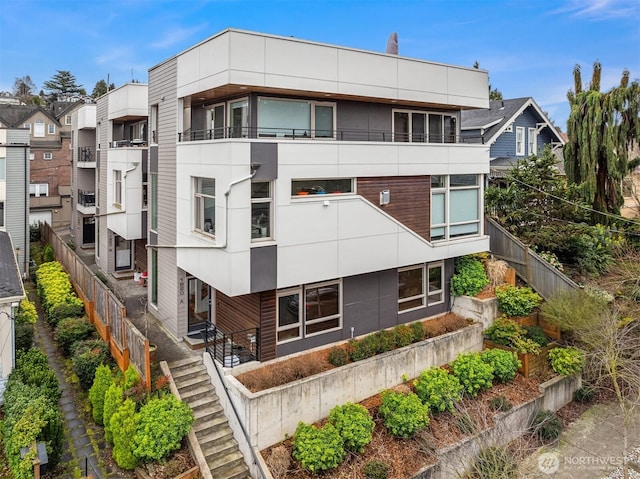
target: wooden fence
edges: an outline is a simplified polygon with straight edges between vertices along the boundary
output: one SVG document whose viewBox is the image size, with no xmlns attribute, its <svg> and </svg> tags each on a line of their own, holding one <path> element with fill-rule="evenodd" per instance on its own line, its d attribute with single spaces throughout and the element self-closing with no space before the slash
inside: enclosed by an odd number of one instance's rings
<svg viewBox="0 0 640 479">
<path fill-rule="evenodd" d="M 112 355 L 121 371 L 125 371 L 131 363 L 140 375 L 148 391 L 151 387 L 149 341 L 126 316 L 126 308 L 114 294 L 89 268 L 78 256 L 50 227 L 47 223 L 41 223 L 40 230 L 42 239 L 52 245 L 55 257 L 63 266 L 67 272 L 79 298 L 83 301 L 86 313 L 90 321 L 95 327 L 101 337 L 109 346 Z"/>
<path fill-rule="evenodd" d="M 518 276 L 539 293 L 544 299 L 548 299 L 558 292 L 574 290 L 580 288 L 577 284 L 525 245 L 491 218 L 486 219 L 486 232 L 490 237 L 490 250 L 493 255 L 500 259 L 507 261 L 515 269 Z"/>
</svg>

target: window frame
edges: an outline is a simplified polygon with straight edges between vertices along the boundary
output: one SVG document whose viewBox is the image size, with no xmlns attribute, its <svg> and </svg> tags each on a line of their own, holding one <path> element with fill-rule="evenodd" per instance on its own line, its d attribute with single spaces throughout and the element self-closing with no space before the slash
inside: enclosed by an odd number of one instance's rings
<svg viewBox="0 0 640 479">
<path fill-rule="evenodd" d="M 252 210 L 251 213 L 251 242 L 255 243 L 272 240 L 274 238 L 273 229 L 274 224 L 273 217 L 274 208 L 273 207 L 273 181 L 252 181 L 252 184 L 267 184 L 268 188 L 268 197 L 254 198 L 252 192 L 251 199 Z M 268 209 L 268 223 L 266 227 L 268 228 L 268 235 L 253 237 L 253 231 L 254 227 L 261 228 L 263 227 L 259 224 L 254 225 L 253 220 L 253 204 L 260 204 L 267 205 Z"/>
<path fill-rule="evenodd" d="M 392 109 L 392 138 L 393 142 L 399 142 L 439 144 L 449 144 L 456 143 L 459 136 L 459 123 L 457 115 L 443 112 L 417 110 L 398 108 Z M 406 113 L 408 116 L 408 131 L 406 134 L 406 140 L 398 139 L 396 135 L 398 135 L 395 130 L 396 117 L 396 113 Z M 440 135 L 439 133 L 440 141 L 434 141 L 430 138 L 431 134 L 429 130 L 429 122 L 431 116 L 441 116 Z M 445 134 L 446 124 L 445 117 L 454 119 L 455 125 L 455 130 L 452 141 L 445 141 L 449 138 Z M 413 132 L 414 115 L 424 115 L 424 132 L 418 133 Z"/>
<path fill-rule="evenodd" d="M 535 127 L 529 127 L 527 131 L 527 140 L 528 154 L 529 156 L 533 155 L 537 155 L 537 131 Z"/>
<path fill-rule="evenodd" d="M 114 190 L 113 188 L 114 195 L 113 206 L 118 208 L 122 208 L 123 203 L 123 199 L 122 170 L 113 170 Z"/>
<path fill-rule="evenodd" d="M 215 216 L 216 200 L 216 183 L 215 178 L 205 177 L 193 177 L 193 218 L 193 229 L 194 231 L 212 238 L 215 238 L 215 228 L 216 220 Z M 214 203 L 214 211 L 213 218 L 209 218 L 212 223 L 212 231 L 207 231 L 205 228 L 205 203 L 206 199 L 213 199 Z M 203 179 L 209 180 L 213 180 L 214 194 L 212 195 L 200 192 Z"/>
<path fill-rule="evenodd" d="M 356 182 L 354 178 L 291 178 L 291 199 L 298 199 L 304 198 L 308 199 L 312 198 L 319 199 L 325 199 L 329 196 L 356 194 Z M 294 189 L 295 183 L 317 183 L 317 187 L 332 181 L 350 181 L 350 191 L 328 192 L 323 188 L 324 191 L 320 193 L 298 192 L 294 193 Z M 310 187 L 301 186 L 301 188 L 308 188 Z"/>
<path fill-rule="evenodd" d="M 23 123 L 23 128 L 26 128 L 30 133 L 31 131 L 31 123 L 25 123 L 24 125 Z"/>
<path fill-rule="evenodd" d="M 41 120 L 35 120 L 33 126 L 33 137 L 40 138 L 45 137 L 46 135 L 45 122 Z M 41 130 L 40 129 L 41 126 Z"/>
<path fill-rule="evenodd" d="M 427 306 L 433 306 L 445 303 L 445 279 L 444 275 L 445 271 L 444 262 L 440 261 L 441 262 L 427 263 L 426 280 L 426 298 Z M 440 267 L 440 279 L 441 285 L 440 289 L 432 290 L 430 288 L 430 271 L 435 269 Z M 440 294 L 440 299 L 435 301 L 431 301 L 430 297 L 437 294 Z"/>
<path fill-rule="evenodd" d="M 29 183 L 29 195 L 35 197 L 49 197 L 49 183 Z"/>
<path fill-rule="evenodd" d="M 342 284 L 341 280 L 330 280 L 323 282 L 305 285 L 303 289 L 304 303 L 304 313 L 303 317 L 304 329 L 304 338 L 312 337 L 323 334 L 342 329 Z M 308 320 L 306 315 L 307 307 L 307 291 L 313 289 L 320 289 L 321 287 L 337 285 L 337 290 L 338 296 L 337 300 L 338 312 L 330 315 Z M 333 320 L 338 318 L 338 326 L 311 333 L 306 332 L 309 325 L 313 325 Z"/>
<path fill-rule="evenodd" d="M 55 124 L 53 124 L 49 123 L 47 127 L 47 134 L 52 135 L 54 135 L 56 132 Z"/>
<path fill-rule="evenodd" d="M 425 264 L 420 264 L 399 268 L 398 269 L 398 313 L 400 314 L 420 309 L 425 307 L 427 303 L 425 275 Z M 420 294 L 407 297 L 400 297 L 400 273 L 408 271 L 412 271 L 414 270 L 420 270 L 421 288 L 421 292 Z M 402 304 L 412 302 L 417 300 L 421 300 L 421 304 L 404 309 L 400 308 Z"/>
<path fill-rule="evenodd" d="M 300 306 L 303 305 L 303 289 L 300 285 L 299 287 L 283 289 L 276 292 L 276 344 L 284 344 L 290 342 L 299 340 L 304 338 L 303 333 L 303 313 L 302 315 L 303 308 Z M 280 298 L 294 295 L 298 295 L 298 322 L 280 327 Z M 298 334 L 294 337 L 287 338 L 283 340 L 279 340 L 279 333 L 285 331 L 296 329 L 298 329 Z"/>
<path fill-rule="evenodd" d="M 278 97 L 259 96 L 257 100 L 257 138 L 293 138 L 293 131 L 297 128 L 277 127 L 275 133 L 261 132 L 260 121 L 261 110 L 260 105 L 261 100 L 288 102 L 293 102 L 303 104 L 309 105 L 309 134 L 305 137 L 306 131 L 303 127 L 299 130 L 304 131 L 303 135 L 296 135 L 295 138 L 306 138 L 318 140 L 336 140 L 336 135 L 337 107 L 337 102 L 299 99 L 294 98 Z M 332 107 L 332 127 L 330 136 L 317 136 L 316 131 L 316 107 Z M 278 130 L 291 130 L 291 135 L 287 135 L 285 132 L 276 131 Z"/>
<path fill-rule="evenodd" d="M 524 156 L 526 152 L 525 129 L 525 127 L 517 126 L 515 136 L 516 134 L 515 141 L 516 142 L 515 149 L 515 156 Z"/>
<path fill-rule="evenodd" d="M 65 115 L 65 124 L 68 125 L 72 125 L 72 115 Z"/>
<path fill-rule="evenodd" d="M 149 172 L 151 187 L 151 207 L 150 205 L 151 213 L 151 217 L 150 230 L 157 232 L 158 226 L 158 176 L 156 172 Z"/>
<path fill-rule="evenodd" d="M 443 186 L 435 187 L 431 186 L 430 199 L 430 241 L 434 243 L 478 236 L 482 234 L 482 228 L 483 194 L 482 175 L 476 174 L 461 174 L 457 175 L 431 175 L 431 184 L 432 186 L 434 177 L 444 178 Z M 477 206 L 477 219 L 453 222 L 451 220 L 451 194 L 460 191 L 467 191 L 470 190 L 476 190 Z M 434 195 L 443 195 L 444 223 L 433 223 L 433 209 L 434 203 L 433 199 Z M 466 225 L 469 224 L 478 224 L 476 232 L 458 235 L 452 237 L 451 232 L 452 227 Z M 475 177 L 476 181 L 474 185 L 451 186 L 451 176 L 468 176 Z M 444 228 L 444 233 L 442 238 L 433 238 L 433 229 Z"/>
<path fill-rule="evenodd" d="M 53 157 L 52 152 L 44 152 L 43 155 L 43 160 L 49 161 L 53 159 Z"/>
</svg>

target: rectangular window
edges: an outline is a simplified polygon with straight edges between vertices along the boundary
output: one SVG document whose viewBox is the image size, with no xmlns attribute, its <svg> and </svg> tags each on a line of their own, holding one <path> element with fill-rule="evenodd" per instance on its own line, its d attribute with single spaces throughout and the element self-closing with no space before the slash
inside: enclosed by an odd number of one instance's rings
<svg viewBox="0 0 640 479">
<path fill-rule="evenodd" d="M 199 232 L 215 236 L 215 179 L 209 178 L 194 178 L 194 229 Z"/>
<path fill-rule="evenodd" d="M 158 140 L 158 104 L 150 106 L 150 114 L 151 136 L 151 142 L 155 144 Z"/>
<path fill-rule="evenodd" d="M 52 160 L 52 153 L 50 152 L 45 152 L 43 156 L 43 159 L 46 160 Z"/>
<path fill-rule="evenodd" d="M 30 131 L 31 129 L 31 125 L 30 123 L 26 123 L 22 126 L 25 128 Z"/>
<path fill-rule="evenodd" d="M 30 196 L 40 197 L 41 196 L 48 196 L 48 183 L 38 184 L 33 183 L 29 185 L 29 192 Z"/>
<path fill-rule="evenodd" d="M 479 175 L 453 175 L 449 176 L 433 175 L 431 179 L 431 231 L 430 235 L 431 241 L 438 241 L 479 234 L 480 230 L 480 212 L 482 207 Z"/>
<path fill-rule="evenodd" d="M 425 306 L 425 291 L 424 276 L 425 270 L 423 265 L 419 266 L 415 266 L 399 269 L 398 274 L 398 307 L 400 312 L 411 310 Z"/>
<path fill-rule="evenodd" d="M 35 159 L 35 155 L 34 153 L 30 153 L 29 156 L 29 160 L 33 160 Z"/>
<path fill-rule="evenodd" d="M 0 201 L 0 227 L 4 227 L 5 224 L 4 219 L 4 202 L 2 201 Z"/>
<path fill-rule="evenodd" d="M 272 207 L 271 182 L 252 182 L 251 187 L 251 237 L 253 241 L 268 239 L 272 238 Z"/>
<path fill-rule="evenodd" d="M 342 328 L 342 308 L 341 283 L 337 281 L 327 282 L 279 291 L 277 295 L 277 315 L 278 319 L 277 334 L 277 341 L 280 343 L 321 334 Z"/>
<path fill-rule="evenodd" d="M 122 171 L 118 170 L 114 170 L 114 204 L 119 207 L 122 205 Z"/>
<path fill-rule="evenodd" d="M 156 173 L 150 173 L 151 181 L 151 229 L 157 232 L 158 224 L 158 181 Z"/>
<path fill-rule="evenodd" d="M 448 114 L 419 112 L 410 110 L 393 110 L 393 137 L 395 142 L 418 142 L 441 143 L 455 143 L 457 134 L 457 117 Z"/>
<path fill-rule="evenodd" d="M 428 274 L 428 280 L 427 303 L 429 306 L 439 304 L 444 302 L 444 268 L 442 263 L 435 263 L 427 266 Z"/>
<path fill-rule="evenodd" d="M 55 125 L 53 124 L 48 124 L 48 134 L 55 134 Z"/>
<path fill-rule="evenodd" d="M 323 138 L 330 139 L 335 138 L 334 126 L 335 122 L 335 103 L 300 100 L 265 98 L 258 98 L 258 137 L 308 138 Z"/>
<path fill-rule="evenodd" d="M 519 156 L 524 156 L 525 154 L 525 128 L 523 127 L 516 127 L 516 155 Z"/>
<path fill-rule="evenodd" d="M 43 121 L 42 120 L 38 120 L 34 122 L 34 127 L 33 136 L 36 137 L 44 137 L 45 135 L 45 125 Z"/>
<path fill-rule="evenodd" d="M 249 131 L 249 119 L 248 100 L 244 99 L 238 101 L 230 102 L 229 124 L 231 128 L 231 138 L 247 138 Z"/>
<path fill-rule="evenodd" d="M 292 196 L 299 196 L 318 195 L 331 194 L 354 193 L 354 183 L 351 178 L 343 179 L 318 179 L 292 180 L 291 187 L 291 192 Z"/>
<path fill-rule="evenodd" d="M 66 115 L 65 118 L 65 124 L 67 125 L 71 125 L 72 123 L 72 116 L 70 115 Z"/>
<path fill-rule="evenodd" d="M 537 137 L 536 128 L 528 128 L 528 155 L 537 155 Z"/>
<path fill-rule="evenodd" d="M 151 295 L 150 299 L 152 304 L 157 306 L 158 300 L 158 260 L 157 249 L 152 248 L 151 251 Z"/>
<path fill-rule="evenodd" d="M 221 103 L 213 106 L 209 111 L 209 117 L 211 132 L 209 138 L 218 139 L 226 137 L 225 132 L 225 104 Z"/>
</svg>

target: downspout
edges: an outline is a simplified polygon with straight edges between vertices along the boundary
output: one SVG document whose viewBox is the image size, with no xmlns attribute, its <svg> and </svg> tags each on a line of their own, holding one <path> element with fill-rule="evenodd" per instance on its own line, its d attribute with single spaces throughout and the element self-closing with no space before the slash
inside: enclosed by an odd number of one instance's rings
<svg viewBox="0 0 640 479">
<path fill-rule="evenodd" d="M 255 168 L 250 175 L 244 177 L 233 181 L 229 184 L 227 189 L 224 194 L 225 198 L 225 235 L 223 244 L 207 245 L 158 245 L 146 244 L 145 248 L 187 249 L 223 249 L 227 247 L 228 237 L 229 200 L 229 198 L 232 187 L 244 182 L 252 179 L 257 172 L 257 168 Z"/>
</svg>

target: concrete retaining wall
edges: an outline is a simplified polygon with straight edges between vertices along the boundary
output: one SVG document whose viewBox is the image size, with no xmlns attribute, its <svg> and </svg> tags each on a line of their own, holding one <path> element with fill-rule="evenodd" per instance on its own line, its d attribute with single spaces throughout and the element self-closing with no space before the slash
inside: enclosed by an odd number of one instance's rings
<svg viewBox="0 0 640 479">
<path fill-rule="evenodd" d="M 485 329 L 492 325 L 494 320 L 499 314 L 497 300 L 496 298 L 481 299 L 465 296 L 455 296 L 451 311 L 456 314 L 465 318 L 469 318 L 482 324 Z"/>
</svg>

